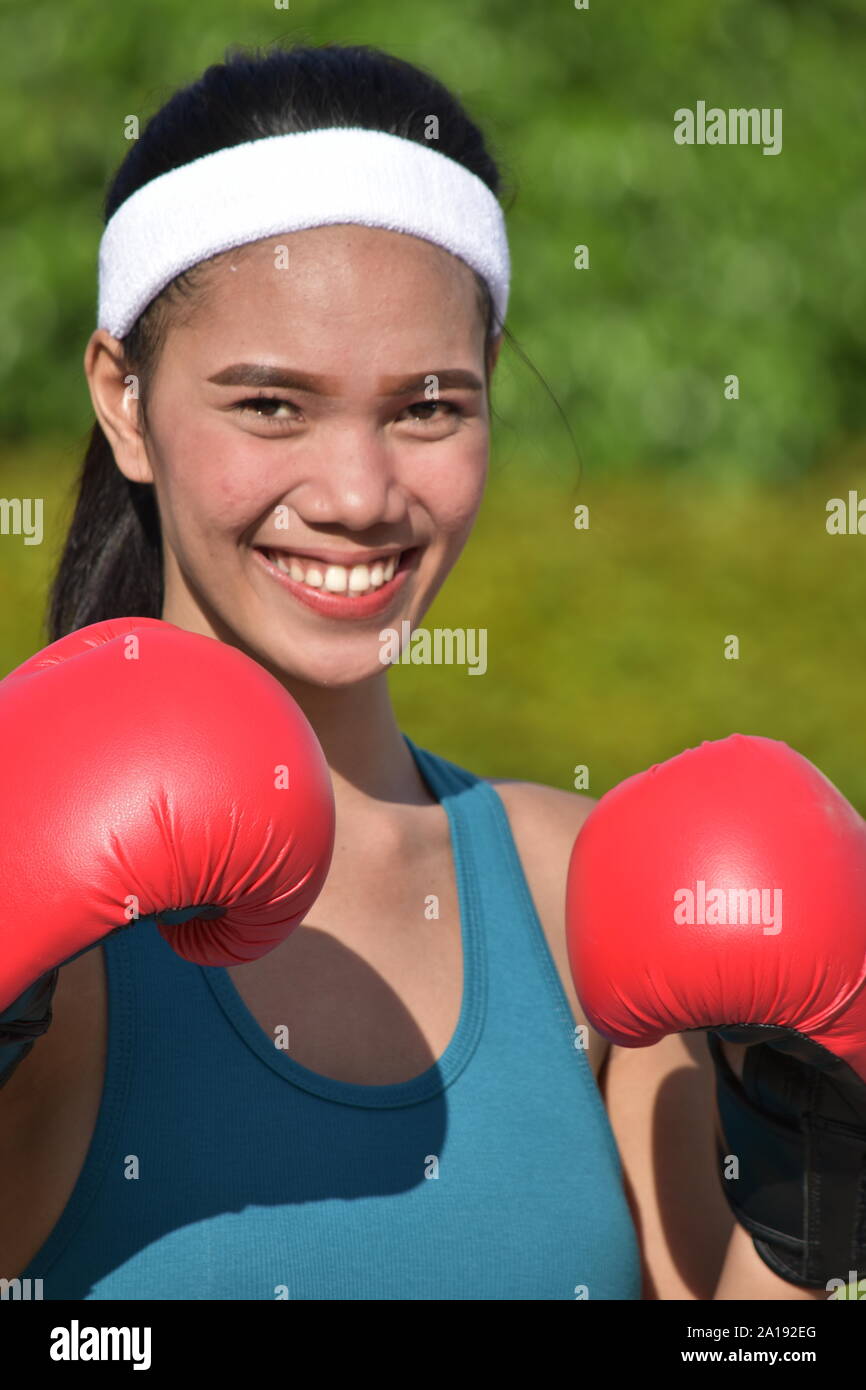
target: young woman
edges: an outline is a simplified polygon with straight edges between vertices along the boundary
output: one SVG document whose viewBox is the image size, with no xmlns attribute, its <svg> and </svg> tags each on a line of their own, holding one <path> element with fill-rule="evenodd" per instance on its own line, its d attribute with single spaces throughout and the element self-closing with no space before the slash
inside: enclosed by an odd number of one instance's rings
<svg viewBox="0 0 866 1390">
<path fill-rule="evenodd" d="M 276 676 L 308 716 L 328 760 L 336 804 L 337 841 L 327 883 L 304 925 L 258 962 L 222 969 L 188 965 L 144 927 L 111 938 L 61 969 L 52 1025 L 0 1092 L 0 1275 L 42 1278 L 46 1299 L 809 1298 L 772 1273 L 728 1214 L 713 1158 L 713 1073 L 703 1047 L 679 1037 L 636 1051 L 608 1047 L 583 1024 L 564 949 L 563 899 L 569 853 L 592 802 L 539 784 L 483 779 L 416 745 L 400 731 L 390 700 L 381 632 L 418 626 L 470 537 L 488 473 L 490 383 L 502 341 L 503 253 L 482 274 L 486 240 L 469 225 L 476 265 L 448 248 L 469 211 L 447 206 L 443 233 L 417 205 L 386 227 L 340 206 L 342 184 L 360 180 L 348 143 L 290 169 L 309 224 L 287 232 L 279 222 L 242 243 L 184 259 L 159 291 L 91 336 L 84 359 L 96 419 L 50 610 L 53 639 L 112 616 L 149 615 L 236 646 Z M 383 132 L 456 164 L 496 199 L 501 176 L 478 128 L 443 85 L 415 67 L 371 48 L 330 46 L 233 55 L 167 101 L 129 151 L 107 194 L 107 222 L 154 179 L 210 155 L 297 132 L 299 144 L 331 128 Z M 142 264 L 167 230 L 155 216 L 141 244 Z M 401 185 L 402 154 L 379 176 L 382 192 Z M 246 196 L 223 163 L 229 200 Z M 278 1029 L 289 1029 L 288 1051 L 273 1047 Z M 141 1163 L 137 1182 L 124 1169 L 131 1154 Z M 251 190 L 266 203 L 273 180 Z"/>
</svg>

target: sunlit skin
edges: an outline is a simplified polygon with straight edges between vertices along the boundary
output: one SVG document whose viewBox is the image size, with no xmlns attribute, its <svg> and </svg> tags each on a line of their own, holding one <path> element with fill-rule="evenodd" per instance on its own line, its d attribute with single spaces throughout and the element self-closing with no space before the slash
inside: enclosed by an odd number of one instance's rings
<svg viewBox="0 0 866 1390">
<path fill-rule="evenodd" d="M 407 619 L 417 627 L 461 553 L 482 501 L 488 465 L 489 405 L 485 376 L 485 334 L 473 274 L 464 263 L 432 243 L 398 233 L 349 225 L 311 229 L 241 247 L 208 265 L 196 293 L 172 319 L 148 397 L 148 433 L 137 431 L 137 403 L 125 388 L 119 344 L 102 329 L 93 334 L 84 357 L 93 403 L 125 476 L 155 485 L 165 549 L 165 620 L 240 646 L 279 678 L 309 716 L 337 776 L 389 799 L 389 777 L 415 779 L 391 707 L 378 633 Z M 288 550 L 333 552 L 349 565 L 369 551 L 418 549 L 411 569 L 388 611 L 365 620 L 341 621 L 312 611 L 273 580 L 255 549 L 272 545 Z M 322 378 L 314 390 L 215 384 L 211 379 L 237 363 L 263 364 Z M 396 394 L 398 379 L 459 371 L 478 386 L 440 387 L 438 405 L 417 388 Z M 279 266 L 278 248 L 288 248 L 288 266 Z"/>
</svg>

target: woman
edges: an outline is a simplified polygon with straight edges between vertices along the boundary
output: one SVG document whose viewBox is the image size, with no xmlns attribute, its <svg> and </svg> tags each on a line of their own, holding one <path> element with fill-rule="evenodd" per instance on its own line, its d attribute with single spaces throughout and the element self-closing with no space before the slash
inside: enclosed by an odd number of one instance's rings
<svg viewBox="0 0 866 1390">
<path fill-rule="evenodd" d="M 0 1265 L 4 1274 L 43 1279 L 45 1298 L 808 1298 L 773 1274 L 728 1214 L 712 1157 L 712 1070 L 701 1048 L 678 1037 L 651 1048 L 623 1052 L 587 1029 L 568 971 L 562 916 L 566 865 L 590 799 L 530 783 L 481 779 L 414 745 L 399 729 L 389 697 L 382 633 L 418 625 L 469 539 L 488 470 L 488 393 L 502 338 L 502 254 L 487 277 L 436 238 L 324 215 L 287 235 L 282 227 L 189 263 L 126 323 L 121 315 L 92 334 L 84 359 L 96 420 L 50 610 L 54 638 L 114 615 L 150 615 L 237 646 L 274 674 L 307 714 L 329 762 L 338 835 L 329 878 L 307 922 L 260 962 L 220 970 L 181 962 L 155 933 L 126 932 L 62 967 L 52 1026 L 0 1094 Z M 501 177 L 479 131 L 452 96 L 428 74 L 373 49 L 329 46 L 232 57 L 166 103 L 128 153 L 107 195 L 106 221 L 157 177 L 215 152 L 284 134 L 356 126 L 437 150 L 498 195 Z M 172 1048 L 150 1046 L 177 1019 Z M 141 1164 L 138 1182 L 123 1171 L 131 1154 Z M 281 1028 L 291 1038 L 286 1052 L 272 1045 Z"/>
</svg>

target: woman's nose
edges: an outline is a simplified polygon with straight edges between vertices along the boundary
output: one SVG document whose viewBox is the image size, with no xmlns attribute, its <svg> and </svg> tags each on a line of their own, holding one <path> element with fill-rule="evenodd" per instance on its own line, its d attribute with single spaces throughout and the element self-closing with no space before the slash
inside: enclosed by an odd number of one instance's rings
<svg viewBox="0 0 866 1390">
<path fill-rule="evenodd" d="M 324 435 L 311 450 L 302 472 L 290 490 L 294 509 L 309 523 L 340 525 L 359 531 L 379 525 L 393 525 L 405 516 L 407 505 L 406 493 L 397 471 L 394 447 L 379 434 L 369 430 L 344 428 L 330 432 L 326 441 Z"/>
</svg>

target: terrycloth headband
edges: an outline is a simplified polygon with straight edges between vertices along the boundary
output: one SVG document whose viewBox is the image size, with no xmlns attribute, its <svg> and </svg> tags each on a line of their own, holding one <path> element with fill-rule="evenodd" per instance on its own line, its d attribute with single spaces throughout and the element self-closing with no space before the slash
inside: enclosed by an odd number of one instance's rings
<svg viewBox="0 0 866 1390">
<path fill-rule="evenodd" d="M 98 325 L 121 340 L 150 301 L 180 272 L 216 254 L 265 237 L 328 224 L 354 223 L 411 234 L 446 248 L 479 273 L 491 291 L 498 327 L 504 322 L 509 292 L 510 264 L 503 212 L 495 196 L 479 177 L 435 149 L 404 138 L 369 129 L 341 127 L 266 137 L 217 151 L 156 177 L 132 194 L 110 218 L 100 242 Z"/>
</svg>

